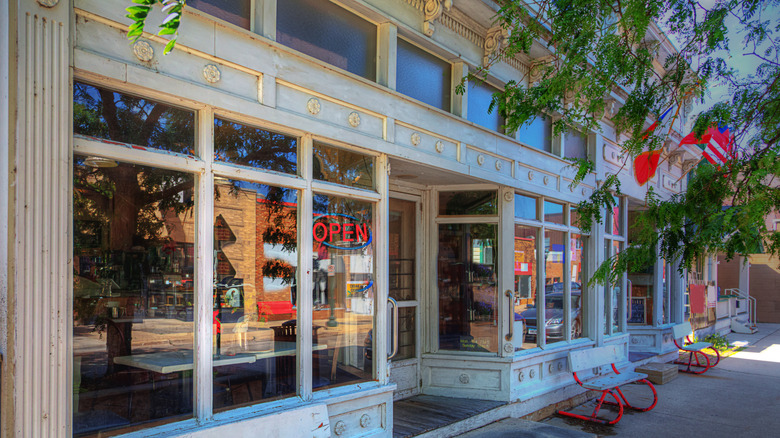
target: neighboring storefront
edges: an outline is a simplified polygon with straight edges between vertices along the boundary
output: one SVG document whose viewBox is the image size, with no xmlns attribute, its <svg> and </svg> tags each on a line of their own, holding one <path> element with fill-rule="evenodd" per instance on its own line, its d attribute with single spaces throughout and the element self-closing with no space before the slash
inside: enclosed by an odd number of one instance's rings
<svg viewBox="0 0 780 438">
<path fill-rule="evenodd" d="M 0 206 L 9 228 L 2 238 L 2 432 L 11 436 L 203 435 L 261 430 L 287 436 L 391 436 L 394 400 L 421 393 L 509 402 L 518 416 L 581 393 L 565 368 L 569 350 L 615 343 L 626 353 L 671 354 L 670 325 L 684 320 L 686 284 L 673 262 L 662 262 L 604 287 L 588 284 L 597 265 L 630 245 L 632 217 L 645 193 L 626 172 L 617 206 L 588 235 L 577 227 L 576 204 L 586 198 L 604 175 L 624 165 L 607 111 L 601 133 L 551 133 L 552 116 L 541 116 L 517 133 L 502 133 L 500 116 L 488 110 L 492 92 L 510 80 L 528 81 L 530 60 L 511 59 L 496 63 L 486 84 L 469 84 L 464 95 L 454 91 L 461 78 L 495 53 L 487 41 L 501 31 L 491 25 L 497 4 L 480 1 L 442 1 L 190 0 L 176 49 L 163 57 L 164 39 L 147 34 L 133 45 L 126 38 L 125 2 L 100 0 L 14 1 L 1 15 L 11 17 L 0 42 L 9 69 L 3 72 L 3 135 L 9 139 Z M 650 184 L 663 196 L 680 191 L 683 159 L 679 156 L 664 165 Z M 566 158 L 592 158 L 598 169 L 576 187 Z M 157 11 L 150 15 L 149 29 L 164 17 Z"/>
</svg>

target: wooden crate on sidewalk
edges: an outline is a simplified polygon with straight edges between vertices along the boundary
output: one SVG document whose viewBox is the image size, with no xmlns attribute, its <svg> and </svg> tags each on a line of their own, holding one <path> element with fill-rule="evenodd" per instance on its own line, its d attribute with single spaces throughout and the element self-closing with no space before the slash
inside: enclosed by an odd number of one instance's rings
<svg viewBox="0 0 780 438">
<path fill-rule="evenodd" d="M 641 373 L 647 374 L 650 381 L 655 384 L 665 384 L 677 377 L 678 373 L 678 368 L 675 364 L 657 363 L 651 362 L 636 368 L 635 371 Z"/>
</svg>

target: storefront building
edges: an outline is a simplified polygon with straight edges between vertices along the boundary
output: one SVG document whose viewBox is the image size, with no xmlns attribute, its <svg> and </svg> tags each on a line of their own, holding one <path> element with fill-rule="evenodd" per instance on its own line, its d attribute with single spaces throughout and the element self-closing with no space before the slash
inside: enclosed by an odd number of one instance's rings
<svg viewBox="0 0 780 438">
<path fill-rule="evenodd" d="M 0 184 L 0 276 L 3 436 L 209 436 L 261 430 L 279 436 L 392 436 L 393 400 L 423 394 L 504 401 L 518 417 L 579 394 L 565 363 L 568 351 L 609 344 L 651 356 L 674 354 L 670 326 L 685 319 L 685 281 L 672 262 L 663 262 L 606 287 L 587 284 L 597 265 L 630 244 L 630 220 L 646 192 L 624 171 L 623 195 L 604 223 L 587 235 L 576 227 L 576 204 L 587 197 L 605 174 L 623 166 L 610 117 L 623 101 L 617 89 L 599 132 L 551 135 L 551 114 L 508 136 L 498 115 L 487 112 L 492 91 L 510 80 L 533 81 L 532 66 L 545 50 L 535 46 L 531 57 L 497 61 L 486 84 L 468 84 L 465 94 L 454 93 L 461 78 L 495 55 L 502 33 L 492 22 L 499 5 L 491 1 L 351 0 L 189 0 L 176 50 L 163 57 L 164 39 L 148 33 L 134 44 L 127 41 L 126 2 L 98 0 L 10 1 L 0 20 L 2 102 Z M 663 165 L 650 184 L 664 197 L 680 191 L 685 154 L 679 153 Z M 566 158 L 589 156 L 598 169 L 576 187 Z M 152 30 L 164 17 L 157 9 L 146 24 Z M 662 50 L 674 50 L 659 31 Z"/>
</svg>

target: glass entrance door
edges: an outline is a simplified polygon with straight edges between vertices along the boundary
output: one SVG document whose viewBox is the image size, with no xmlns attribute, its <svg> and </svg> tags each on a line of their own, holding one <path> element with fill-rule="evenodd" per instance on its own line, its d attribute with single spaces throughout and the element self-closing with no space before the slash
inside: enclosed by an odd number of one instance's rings
<svg viewBox="0 0 780 438">
<path fill-rule="evenodd" d="M 498 331 L 497 259 L 498 249 L 496 242 L 497 224 L 446 223 L 438 226 L 437 280 L 439 297 L 439 350 L 470 352 L 497 353 L 499 348 Z"/>
<path fill-rule="evenodd" d="M 396 335 L 398 339 L 398 352 L 390 361 L 390 380 L 398 386 L 394 398 L 399 399 L 419 393 L 418 356 L 418 294 L 417 287 L 418 275 L 417 214 L 419 199 L 405 199 L 391 198 L 389 204 L 389 296 L 398 302 L 398 325 Z"/>
</svg>

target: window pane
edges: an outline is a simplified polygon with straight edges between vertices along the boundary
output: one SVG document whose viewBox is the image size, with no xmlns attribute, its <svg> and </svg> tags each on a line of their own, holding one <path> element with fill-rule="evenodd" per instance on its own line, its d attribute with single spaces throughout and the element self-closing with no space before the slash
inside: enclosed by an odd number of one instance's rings
<svg viewBox="0 0 780 438">
<path fill-rule="evenodd" d="M 564 156 L 567 158 L 587 158 L 587 136 L 575 130 L 564 133 L 564 139 L 565 143 L 564 148 Z"/>
<path fill-rule="evenodd" d="M 415 345 L 416 329 L 416 319 L 415 315 L 416 307 L 402 307 L 398 309 L 399 314 L 398 343 L 398 351 L 393 360 L 395 361 L 414 358 L 416 357 Z"/>
<path fill-rule="evenodd" d="M 297 138 L 221 119 L 215 117 L 214 138 L 215 160 L 292 174 L 297 173 L 297 150 L 298 142 Z"/>
<path fill-rule="evenodd" d="M 74 85 L 74 106 L 73 110 L 74 126 L 74 133 L 94 137 L 174 152 L 189 154 L 194 154 L 194 112 L 181 109 L 157 102 L 128 95 L 77 82 Z"/>
<path fill-rule="evenodd" d="M 493 224 L 439 224 L 438 277 L 439 307 L 439 349 L 455 351 L 497 352 L 498 348 L 496 279 L 498 262 L 496 239 L 497 226 Z"/>
<path fill-rule="evenodd" d="M 450 110 L 451 68 L 450 64 L 401 39 L 398 39 L 397 56 L 397 91 L 435 107 L 448 111 Z"/>
<path fill-rule="evenodd" d="M 564 275 L 565 233 L 561 231 L 545 230 L 545 317 L 546 343 L 551 343 L 565 340 L 564 315 L 564 283 L 566 279 Z"/>
<path fill-rule="evenodd" d="M 519 141 L 527 145 L 540 150 L 551 152 L 552 148 L 552 121 L 549 117 L 542 115 L 538 116 L 529 124 L 524 125 L 518 129 L 518 137 Z"/>
<path fill-rule="evenodd" d="M 73 253 L 73 351 L 74 357 L 73 428 L 75 436 L 123 430 L 128 431 L 140 425 L 152 426 L 191 416 L 193 411 L 193 303 L 194 247 L 195 241 L 193 175 L 156 168 L 104 160 L 97 167 L 87 157 L 76 155 L 74 159 L 73 223 L 74 227 Z"/>
<path fill-rule="evenodd" d="M 373 364 L 374 338 L 373 334 L 375 301 L 373 240 L 372 235 L 373 203 L 333 196 L 315 195 L 314 200 L 313 251 L 314 257 L 313 288 L 313 387 L 322 389 L 373 379 Z"/>
<path fill-rule="evenodd" d="M 365 20 L 328 1 L 316 0 L 285 0 L 277 2 L 277 41 L 287 46 L 330 64 L 371 80 L 376 80 L 376 59 L 377 31 L 376 26 Z"/>
<path fill-rule="evenodd" d="M 218 18 L 246 29 L 250 28 L 251 0 L 188 0 L 186 5 L 202 11 Z"/>
<path fill-rule="evenodd" d="M 572 206 L 571 208 L 570 206 L 570 225 L 575 227 L 579 227 L 579 219 L 580 217 L 576 206 Z"/>
<path fill-rule="evenodd" d="M 585 278 L 583 274 L 585 271 L 585 256 L 587 237 L 576 234 L 571 234 L 570 244 L 571 256 L 571 335 L 571 339 L 573 340 L 581 337 L 583 324 L 582 317 L 582 297 L 585 284 Z"/>
<path fill-rule="evenodd" d="M 536 220 L 538 219 L 537 212 L 537 199 L 523 195 L 515 194 L 515 217 L 520 218 Z"/>
<path fill-rule="evenodd" d="M 553 223 L 558 224 L 564 224 L 564 207 L 562 204 L 546 201 L 544 203 L 544 221 Z"/>
<path fill-rule="evenodd" d="M 389 262 L 390 266 L 389 281 L 389 296 L 399 301 L 405 301 L 416 300 L 415 282 L 416 274 L 416 217 L 415 212 L 416 206 L 415 202 L 391 198 L 389 210 Z"/>
<path fill-rule="evenodd" d="M 613 327 L 613 333 L 617 333 L 619 331 L 620 313 L 620 308 L 623 307 L 626 300 L 622 285 L 622 281 L 618 281 L 617 283 L 612 285 L 612 301 L 613 317 L 612 321 Z M 616 255 L 620 253 L 621 249 L 621 242 L 616 241 L 612 242 L 612 255 Z"/>
<path fill-rule="evenodd" d="M 611 230 L 607 230 L 612 234 L 617 235 L 622 235 L 622 214 L 621 203 L 621 199 L 613 196 L 616 205 L 612 208 L 611 217 Z"/>
<path fill-rule="evenodd" d="M 456 191 L 454 192 L 439 192 L 439 215 L 493 215 L 497 214 L 497 202 L 496 191 Z"/>
<path fill-rule="evenodd" d="M 213 367 L 214 374 L 213 407 L 218 411 L 263 400 L 296 395 L 296 325 L 297 217 L 297 191 L 241 181 L 216 178 L 214 194 L 214 241 L 215 263 Z"/>
<path fill-rule="evenodd" d="M 529 332 L 529 326 L 536 327 L 537 267 L 537 255 L 536 246 L 538 229 L 530 227 L 515 225 L 514 258 L 515 298 L 514 306 L 515 336 L 520 337 L 522 347 L 515 343 L 516 350 L 536 347 L 536 332 Z"/>
<path fill-rule="evenodd" d="M 500 90 L 487 84 L 474 82 L 469 82 L 467 97 L 468 110 L 467 111 L 467 119 L 474 123 L 498 132 L 502 132 L 501 128 L 503 121 L 496 107 L 492 112 L 488 113 L 493 94 Z"/>
<path fill-rule="evenodd" d="M 604 324 L 601 325 L 603 334 L 610 335 L 610 328 L 614 323 L 612 319 L 615 315 L 611 313 L 611 309 L 614 305 L 612 294 L 612 287 L 608 282 L 604 286 L 604 303 L 612 303 L 612 305 L 605 305 L 604 312 Z M 611 241 L 604 239 L 604 259 L 606 260 L 613 255 Z"/>
<path fill-rule="evenodd" d="M 315 141 L 313 149 L 314 160 L 313 165 L 313 179 L 366 189 L 373 189 L 374 163 L 373 157 L 326 145 Z"/>
</svg>

